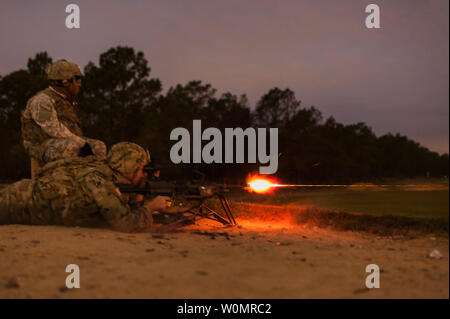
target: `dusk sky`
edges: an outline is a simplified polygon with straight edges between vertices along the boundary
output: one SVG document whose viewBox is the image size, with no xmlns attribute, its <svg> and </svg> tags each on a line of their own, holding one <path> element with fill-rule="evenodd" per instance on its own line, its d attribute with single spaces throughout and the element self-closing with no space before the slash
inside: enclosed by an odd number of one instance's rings
<svg viewBox="0 0 450 319">
<path fill-rule="evenodd" d="M 152 70 L 150 76 L 161 79 L 164 90 L 179 83 L 184 84 L 193 79 L 209 83 L 220 93 L 247 94 L 252 107 L 261 96 L 273 87 L 292 89 L 305 107 L 314 105 L 327 117 L 331 116 L 345 124 L 364 122 L 373 129 L 377 136 L 390 132 L 406 135 L 434 151 L 442 153 L 449 151 L 449 0 L 397 0 L 393 1 L 369 0 L 302 0 L 288 1 L 242 0 L 94 1 L 2 1 L 0 15 L 0 76 L 25 67 L 28 59 L 41 51 L 47 51 L 54 60 L 64 58 L 77 63 L 83 68 L 90 60 L 97 64 L 99 55 L 111 47 L 130 46 L 144 53 Z M 381 12 L 381 29 L 367 29 L 365 7 L 371 3 L 379 5 Z M 67 29 L 65 6 L 73 2 L 80 7 L 81 29 Z"/>
</svg>

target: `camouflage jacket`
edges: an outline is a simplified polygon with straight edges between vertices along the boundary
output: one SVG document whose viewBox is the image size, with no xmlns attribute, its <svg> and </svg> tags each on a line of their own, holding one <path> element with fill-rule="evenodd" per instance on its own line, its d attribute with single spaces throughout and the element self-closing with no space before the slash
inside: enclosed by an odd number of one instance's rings
<svg viewBox="0 0 450 319">
<path fill-rule="evenodd" d="M 141 231 L 139 224 L 141 216 L 146 212 L 147 207 L 141 206 L 136 202 L 131 201 L 125 194 L 121 194 L 114 183 L 118 182 L 112 169 L 103 161 L 97 160 L 93 157 L 81 158 L 73 157 L 58 160 L 47 164 L 34 180 L 23 180 L 12 185 L 1 191 L 0 208 L 8 211 L 8 223 L 43 225 L 98 226 L 110 225 L 116 230 L 128 232 Z"/>
<path fill-rule="evenodd" d="M 49 138 L 64 138 L 73 137 L 77 138 L 83 136 L 80 123 L 74 109 L 75 103 L 71 102 L 61 93 L 51 87 L 39 92 L 28 100 L 26 107 L 22 112 L 21 120 L 22 128 L 22 135 L 24 146 L 28 153 L 36 158 L 40 158 L 39 146 Z"/>
</svg>

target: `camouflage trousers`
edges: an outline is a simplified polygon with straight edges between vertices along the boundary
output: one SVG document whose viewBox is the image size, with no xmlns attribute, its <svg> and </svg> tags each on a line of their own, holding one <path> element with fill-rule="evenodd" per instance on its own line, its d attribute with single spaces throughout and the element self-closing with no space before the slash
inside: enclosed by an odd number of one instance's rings
<svg viewBox="0 0 450 319">
<path fill-rule="evenodd" d="M 41 159 L 46 163 L 57 160 L 62 158 L 78 156 L 81 148 L 85 145 L 77 140 L 72 138 L 54 138 L 46 141 L 41 145 Z M 106 145 L 102 141 L 88 138 L 84 138 L 91 148 L 95 156 L 99 159 L 105 159 L 107 150 Z"/>
<path fill-rule="evenodd" d="M 30 200 L 31 196 L 31 187 L 32 179 L 25 179 L 10 185 L 0 190 L 0 225 L 5 224 L 30 224 L 31 220 L 30 215 L 28 209 L 28 204 Z"/>
</svg>

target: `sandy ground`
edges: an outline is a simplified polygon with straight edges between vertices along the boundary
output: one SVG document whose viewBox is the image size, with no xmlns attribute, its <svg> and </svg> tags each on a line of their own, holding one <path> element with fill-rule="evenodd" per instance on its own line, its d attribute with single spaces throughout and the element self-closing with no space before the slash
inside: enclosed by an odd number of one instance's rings
<svg viewBox="0 0 450 319">
<path fill-rule="evenodd" d="M 408 236 L 380 237 L 365 233 L 339 232 L 306 225 L 266 224 L 239 219 L 240 227 L 226 228 L 214 222 L 202 221 L 198 224 L 185 227 L 180 232 L 127 234 L 104 229 L 74 228 L 54 226 L 34 226 L 14 225 L 0 226 L 0 298 L 7 298 L 449 298 L 449 243 L 448 236 L 423 235 L 415 237 Z M 365 289 L 366 269 L 367 264 L 376 264 L 381 268 L 380 289 Z M 81 289 L 68 289 L 64 286 L 67 274 L 65 270 L 68 264 L 77 264 L 80 268 Z M 434 249 L 439 250 L 444 258 L 434 260 L 426 256 Z"/>
</svg>

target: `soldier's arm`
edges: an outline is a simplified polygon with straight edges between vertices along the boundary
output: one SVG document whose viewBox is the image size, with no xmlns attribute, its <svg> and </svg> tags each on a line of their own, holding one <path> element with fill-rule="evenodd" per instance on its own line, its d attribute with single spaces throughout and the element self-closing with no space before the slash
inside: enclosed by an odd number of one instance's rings
<svg viewBox="0 0 450 319">
<path fill-rule="evenodd" d="M 97 205 L 100 213 L 105 219 L 110 226 L 117 230 L 127 232 L 132 232 L 148 230 L 151 225 L 151 211 L 145 206 L 131 208 L 122 197 L 122 195 L 113 183 L 105 179 L 99 174 L 90 174 L 85 180 L 85 186 Z"/>
<path fill-rule="evenodd" d="M 30 100 L 29 109 L 31 116 L 36 123 L 50 136 L 56 138 L 68 138 L 70 137 L 78 140 L 81 145 L 85 143 L 84 139 L 74 134 L 64 125 L 58 120 L 56 111 L 53 105 L 51 98 L 44 94 L 39 94 Z"/>
</svg>

